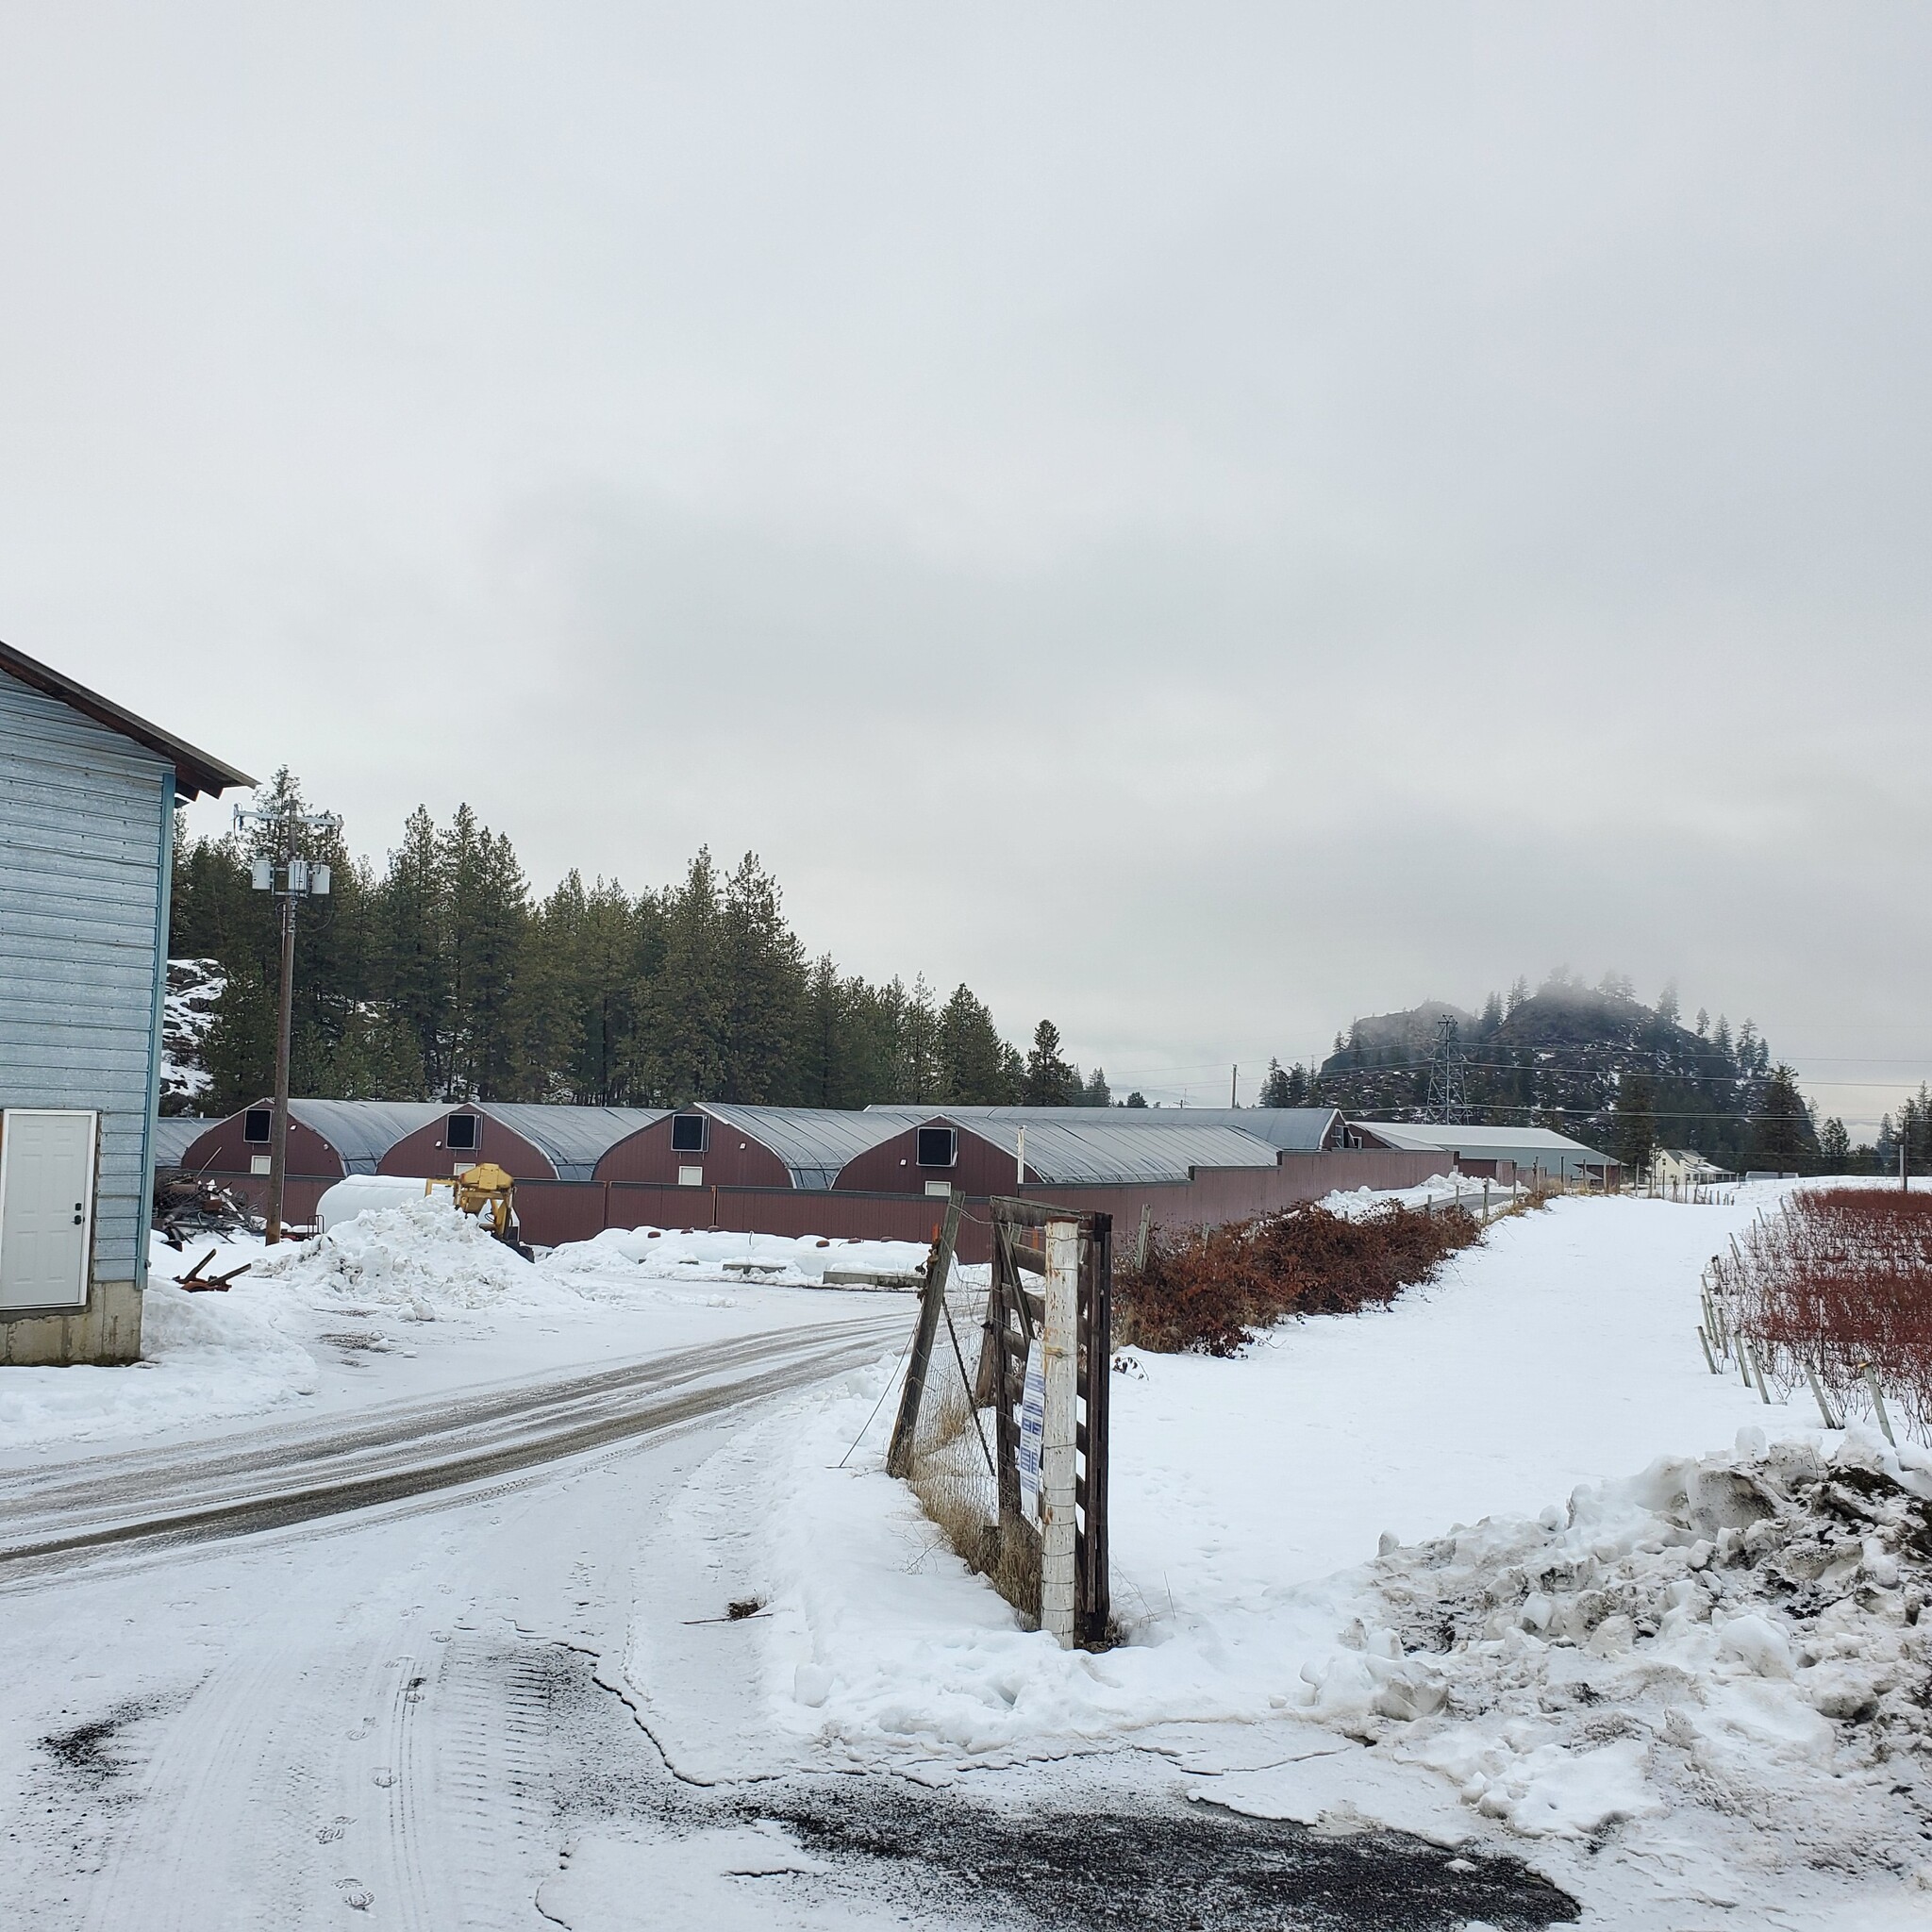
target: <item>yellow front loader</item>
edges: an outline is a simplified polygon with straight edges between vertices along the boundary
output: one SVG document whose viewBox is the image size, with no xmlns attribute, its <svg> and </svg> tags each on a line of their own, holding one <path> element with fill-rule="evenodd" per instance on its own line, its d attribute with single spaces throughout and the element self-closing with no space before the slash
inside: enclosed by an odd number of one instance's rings
<svg viewBox="0 0 1932 1932">
<path fill-rule="evenodd" d="M 484 1224 L 494 1238 L 529 1258 L 530 1251 L 520 1239 L 514 1206 L 514 1179 L 508 1172 L 492 1162 L 481 1162 L 447 1179 L 439 1177 L 428 1180 L 425 1191 L 445 1187 L 451 1189 L 457 1210 Z"/>
</svg>

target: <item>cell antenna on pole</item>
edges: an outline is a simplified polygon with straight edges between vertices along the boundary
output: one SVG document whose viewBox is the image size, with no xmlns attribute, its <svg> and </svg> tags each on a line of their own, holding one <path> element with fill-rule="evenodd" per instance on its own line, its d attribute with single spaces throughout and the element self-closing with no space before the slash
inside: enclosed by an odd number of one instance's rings
<svg viewBox="0 0 1932 1932">
<path fill-rule="evenodd" d="M 1466 1118 L 1465 1059 L 1457 1043 L 1457 1027 L 1454 1017 L 1445 1014 L 1437 1023 L 1436 1039 L 1429 1059 L 1428 1118 L 1432 1124 L 1457 1124 Z"/>
</svg>

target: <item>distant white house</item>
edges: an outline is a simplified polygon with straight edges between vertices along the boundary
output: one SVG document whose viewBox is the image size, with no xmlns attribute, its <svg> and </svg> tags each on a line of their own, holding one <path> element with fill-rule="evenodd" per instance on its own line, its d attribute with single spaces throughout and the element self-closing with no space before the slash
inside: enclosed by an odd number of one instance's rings
<svg viewBox="0 0 1932 1932">
<path fill-rule="evenodd" d="M 1653 1158 L 1653 1176 L 1657 1184 L 1674 1186 L 1706 1186 L 1735 1179 L 1736 1175 L 1713 1164 L 1707 1157 L 1694 1150 L 1658 1148 Z"/>
</svg>

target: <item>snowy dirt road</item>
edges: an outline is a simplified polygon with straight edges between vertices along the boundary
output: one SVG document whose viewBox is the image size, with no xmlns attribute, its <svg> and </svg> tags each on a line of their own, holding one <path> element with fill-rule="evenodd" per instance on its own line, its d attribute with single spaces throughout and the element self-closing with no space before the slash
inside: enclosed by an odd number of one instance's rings
<svg viewBox="0 0 1932 1932">
<path fill-rule="evenodd" d="M 0 1692 L 0 1885 L 8 1922 L 62 1932 L 369 1924 L 426 1932 L 563 1925 L 575 1932 L 677 1928 L 1168 1924 L 1177 1897 L 1200 1900 L 1215 1926 L 1541 1925 L 1573 1916 L 1568 1899 L 1519 1864 L 1384 1831 L 1349 1838 L 1177 1804 L 1140 1754 L 1084 1768 L 1024 1765 L 939 1793 L 890 1775 L 790 1775 L 696 1786 L 672 1773 L 644 1722 L 647 1692 L 675 1690 L 675 1703 L 744 1701 L 756 1677 L 762 1616 L 732 1621 L 726 1607 L 758 1587 L 727 1537 L 697 1556 L 665 1525 L 713 1493 L 708 1473 L 743 1440 L 747 1407 L 759 1405 L 759 1430 L 787 1427 L 779 1391 L 880 1355 L 881 1323 L 842 1321 L 828 1328 L 738 1339 L 598 1372 L 395 1405 L 346 1424 L 260 1430 L 13 1475 L 0 1499 L 15 1559 L 0 1568 L 10 1666 Z M 634 1675 L 640 1614 L 662 1625 L 654 1684 Z"/>
<path fill-rule="evenodd" d="M 587 1696 L 629 1759 L 655 1759 L 615 1693 L 593 1690 L 593 1658 L 625 1636 L 634 1563 L 650 1561 L 651 1528 L 668 1492 L 737 1411 L 875 1354 L 905 1324 L 888 1319 L 742 1338 L 587 1374 L 393 1406 L 349 1427 L 270 1430 L 19 1474 L 0 1491 L 10 1670 L 0 1709 L 0 1791 L 9 1922 L 42 1926 L 167 1928 L 350 1923 L 436 1928 L 538 1924 L 537 1889 L 558 1872 L 558 1757 L 587 1774 L 557 1700 Z"/>
<path fill-rule="evenodd" d="M 841 1323 L 831 1334 L 792 1328 L 683 1350 L 594 1372 L 384 1406 L 348 1425 L 288 1426 L 158 1451 L 142 1449 L 0 1477 L 0 1583 L 65 1557 L 142 1541 L 241 1534 L 493 1478 L 777 1394 L 864 1359 L 903 1338 L 904 1320 Z"/>
</svg>

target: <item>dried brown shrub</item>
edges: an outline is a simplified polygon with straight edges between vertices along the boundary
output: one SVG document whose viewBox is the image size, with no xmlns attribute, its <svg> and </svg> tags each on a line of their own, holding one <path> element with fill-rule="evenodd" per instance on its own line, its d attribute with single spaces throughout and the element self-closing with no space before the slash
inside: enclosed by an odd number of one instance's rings
<svg viewBox="0 0 1932 1932">
<path fill-rule="evenodd" d="M 1932 1434 L 1932 1195 L 1870 1188 L 1827 1188 L 1794 1191 L 1774 1213 L 1764 1214 L 1706 1271 L 1721 1348 L 1747 1341 L 1768 1379 L 1795 1390 L 1815 1374 L 1840 1411 L 1868 1407 L 1867 1365 L 1918 1436 Z"/>
<path fill-rule="evenodd" d="M 1433 1212 L 1391 1207 L 1355 1222 L 1310 1204 L 1209 1229 L 1153 1229 L 1143 1268 L 1115 1266 L 1115 1341 L 1160 1352 L 1199 1352 L 1225 1357 L 1237 1354 L 1258 1332 L 1291 1315 L 1344 1313 L 1389 1303 L 1405 1288 L 1431 1278 L 1450 1255 L 1482 1239 L 1476 1219 L 1457 1207 Z"/>
</svg>

